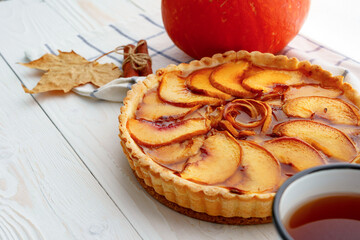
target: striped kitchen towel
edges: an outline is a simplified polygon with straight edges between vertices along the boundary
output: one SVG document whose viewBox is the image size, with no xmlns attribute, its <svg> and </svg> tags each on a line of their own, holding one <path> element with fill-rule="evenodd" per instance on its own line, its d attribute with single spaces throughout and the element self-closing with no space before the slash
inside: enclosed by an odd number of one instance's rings
<svg viewBox="0 0 360 240">
<path fill-rule="evenodd" d="M 171 64 L 178 64 L 182 62 L 188 62 L 193 59 L 187 55 L 175 46 L 168 36 L 163 26 L 160 14 L 153 15 L 149 14 L 139 14 L 116 24 L 111 24 L 99 30 L 90 32 L 85 34 L 80 34 L 73 38 L 56 44 L 57 45 L 45 44 L 37 49 L 31 49 L 25 52 L 29 60 L 34 60 L 46 53 L 50 53 L 57 54 L 57 50 L 66 51 L 74 51 L 89 60 L 93 60 L 121 45 L 136 44 L 138 40 L 143 39 L 147 41 L 150 55 L 153 63 L 153 71 Z M 343 75 L 345 80 L 353 85 L 356 89 L 360 90 L 360 62 L 350 58 L 323 45 L 315 42 L 309 38 L 299 34 L 294 39 L 281 53 L 290 57 L 296 57 L 300 60 L 309 60 L 311 63 L 319 65 L 330 71 L 335 75 Z M 74 92 L 84 96 L 111 101 L 117 101 L 121 102 L 126 95 L 127 90 L 137 81 L 144 79 L 142 78 L 119 78 L 96 90 L 91 84 L 75 88 Z M 99 63 L 112 62 L 117 65 L 121 66 L 123 59 L 122 55 L 112 53 L 100 59 Z"/>
</svg>

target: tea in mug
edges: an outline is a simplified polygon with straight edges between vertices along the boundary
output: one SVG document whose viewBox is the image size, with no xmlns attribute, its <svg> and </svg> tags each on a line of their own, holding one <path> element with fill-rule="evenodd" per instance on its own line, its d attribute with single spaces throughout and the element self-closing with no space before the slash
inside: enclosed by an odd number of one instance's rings
<svg viewBox="0 0 360 240">
<path fill-rule="evenodd" d="M 319 240 L 324 239 L 328 240 L 343 239 L 360 239 L 360 194 L 338 194 L 332 195 L 322 196 L 311 200 L 305 203 L 293 212 L 285 223 L 286 230 L 292 236 L 294 240 L 303 239 L 315 239 Z"/>
</svg>

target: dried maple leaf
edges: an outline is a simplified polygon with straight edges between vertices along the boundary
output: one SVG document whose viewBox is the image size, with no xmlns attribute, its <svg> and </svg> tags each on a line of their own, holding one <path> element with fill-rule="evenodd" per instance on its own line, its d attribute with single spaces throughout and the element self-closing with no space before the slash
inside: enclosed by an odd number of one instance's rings
<svg viewBox="0 0 360 240">
<path fill-rule="evenodd" d="M 31 90 L 27 89 L 24 85 L 23 87 L 26 93 L 37 93 L 55 90 L 63 90 L 65 93 L 70 91 L 73 88 L 82 84 L 91 83 L 99 87 L 121 76 L 121 71 L 117 66 L 111 63 L 101 64 L 97 62 L 90 62 L 73 51 L 69 52 L 63 52 L 59 51 L 59 55 L 47 54 L 38 59 L 28 63 L 20 63 L 23 65 L 32 68 L 34 68 L 46 71 L 41 78 L 37 85 Z"/>
</svg>

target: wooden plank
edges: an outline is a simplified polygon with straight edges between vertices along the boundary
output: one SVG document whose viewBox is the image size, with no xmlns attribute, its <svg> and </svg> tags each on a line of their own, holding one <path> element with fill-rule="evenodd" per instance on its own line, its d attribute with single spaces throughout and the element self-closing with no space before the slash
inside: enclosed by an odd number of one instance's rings
<svg viewBox="0 0 360 240">
<path fill-rule="evenodd" d="M 8 54 L 17 59 L 17 61 L 25 61 L 24 50 L 33 47 L 37 47 L 44 46 L 45 43 L 50 44 L 75 36 L 78 32 L 75 30 L 74 26 L 68 23 L 45 3 L 43 2 L 24 2 L 16 1 L 7 1 L 1 3 L 0 12 L 0 27 L 1 31 L 0 44 L 0 50 L 4 55 Z M 52 22 L 58 23 L 58 26 L 52 26 Z M 41 32 L 42 34 L 35 37 L 37 32 Z"/>
<path fill-rule="evenodd" d="M 47 0 L 46 3 L 58 12 L 62 16 L 66 17 L 68 21 L 76 25 L 81 24 L 82 28 L 78 30 L 80 32 L 90 28 L 96 28 L 127 19 L 131 19 L 131 17 L 140 13 L 148 12 L 150 13 L 159 12 L 161 0 L 115 0 L 104 0 L 100 1 L 94 0 L 65 0 L 61 1 L 55 0 Z"/>
<path fill-rule="evenodd" d="M 135 230 L 84 165 L 82 161 L 41 108 L 35 99 L 23 93 L 17 78 L 0 55 L 0 72 L 5 81 L 0 81 L 0 88 L 3 92 L 0 96 L 1 107 L 0 112 L 0 239 L 139 239 L 139 236 Z"/>
<path fill-rule="evenodd" d="M 77 153 L 121 210 L 140 234 L 143 239 L 216 239 L 222 238 L 229 239 L 241 238 L 248 239 L 267 239 L 276 238 L 276 233 L 272 224 L 257 226 L 230 226 L 213 224 L 196 220 L 177 213 L 165 207 L 147 195 L 136 181 L 119 144 L 118 131 L 118 122 L 117 117 L 120 111 L 120 104 L 92 100 L 80 97 L 74 94 L 65 95 L 48 93 L 36 95 L 35 98 Z M 24 68 L 14 63 L 22 60 L 23 51 L 29 47 L 29 43 L 34 44 L 48 38 L 53 39 L 60 37 L 57 30 L 58 26 L 74 31 L 73 27 L 82 23 L 70 23 L 61 18 L 48 20 L 48 15 L 54 14 L 53 9 L 48 7 L 48 12 L 35 17 L 30 13 L 38 10 L 39 6 L 33 5 L 31 9 L 21 9 L 24 15 L 22 23 L 27 30 L 33 33 L 25 38 L 15 38 L 10 41 L 2 40 L 7 47 L 3 49 L 4 53 L 9 60 L 11 65 L 28 86 L 33 85 L 39 78 L 38 72 Z M 0 30 L 5 34 L 12 35 L 14 30 L 3 25 Z M 31 24 L 35 19 L 41 28 Z M 52 35 L 48 36 L 47 29 L 52 29 Z M 75 17 L 73 21 L 77 21 Z"/>
</svg>

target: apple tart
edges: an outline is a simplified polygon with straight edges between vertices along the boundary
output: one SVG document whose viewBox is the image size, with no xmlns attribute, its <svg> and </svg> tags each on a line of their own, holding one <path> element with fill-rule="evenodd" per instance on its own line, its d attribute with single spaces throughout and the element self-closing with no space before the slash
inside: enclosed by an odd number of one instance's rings
<svg viewBox="0 0 360 240">
<path fill-rule="evenodd" d="M 257 52 L 231 51 L 223 54 L 216 54 L 211 58 L 205 58 L 176 66 L 170 65 L 149 76 L 142 82 L 135 84 L 126 97 L 119 117 L 121 144 L 131 167 L 142 186 L 156 199 L 173 209 L 189 216 L 212 222 L 231 224 L 253 224 L 270 222 L 273 197 L 281 184 L 295 173 L 314 166 L 339 162 L 359 163 L 358 152 L 360 115 L 359 111 L 360 101 L 357 92 L 347 83 L 343 83 L 343 76 L 333 76 L 327 71 L 306 61 Z"/>
</svg>

